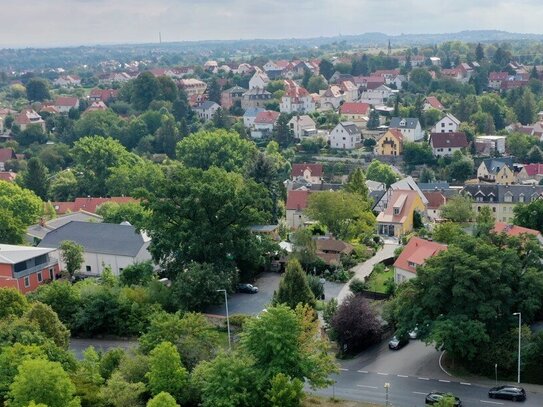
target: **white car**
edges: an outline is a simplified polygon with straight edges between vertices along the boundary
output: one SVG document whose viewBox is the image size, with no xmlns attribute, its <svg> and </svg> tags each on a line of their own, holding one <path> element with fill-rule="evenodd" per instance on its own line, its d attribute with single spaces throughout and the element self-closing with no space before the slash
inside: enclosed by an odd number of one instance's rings
<svg viewBox="0 0 543 407">
<path fill-rule="evenodd" d="M 418 328 L 416 327 L 408 333 L 409 338 L 412 339 L 417 339 L 418 333 Z"/>
</svg>

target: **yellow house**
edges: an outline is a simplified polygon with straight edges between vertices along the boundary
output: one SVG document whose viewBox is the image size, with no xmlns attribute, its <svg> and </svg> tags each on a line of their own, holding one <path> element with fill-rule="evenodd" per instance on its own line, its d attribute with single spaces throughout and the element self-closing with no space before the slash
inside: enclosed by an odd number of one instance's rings
<svg viewBox="0 0 543 407">
<path fill-rule="evenodd" d="M 378 233 L 381 235 L 399 237 L 413 230 L 414 214 L 416 212 L 423 213 L 425 210 L 425 206 L 420 197 L 417 191 L 411 190 L 394 190 L 388 202 L 387 207 L 378 215 L 377 220 Z"/>
<path fill-rule="evenodd" d="M 403 151 L 403 136 L 401 132 L 397 129 L 389 129 L 377 142 L 375 149 L 375 153 L 378 155 L 382 155 L 393 156 L 401 155 Z"/>
<path fill-rule="evenodd" d="M 503 166 L 498 172 L 496 175 L 495 180 L 496 184 L 503 185 L 510 185 L 515 183 L 516 182 L 516 178 L 514 172 L 507 166 Z"/>
</svg>

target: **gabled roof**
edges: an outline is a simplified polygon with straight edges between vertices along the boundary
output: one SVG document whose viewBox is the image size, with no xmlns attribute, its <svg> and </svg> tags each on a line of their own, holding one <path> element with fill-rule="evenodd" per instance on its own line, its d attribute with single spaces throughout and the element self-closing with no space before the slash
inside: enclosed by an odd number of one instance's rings
<svg viewBox="0 0 543 407">
<path fill-rule="evenodd" d="M 443 121 L 444 119 L 448 119 L 457 125 L 457 126 L 461 124 L 461 121 L 455 117 L 455 116 L 450 113 L 447 113 L 444 118 L 442 118 L 439 122 Z"/>
<path fill-rule="evenodd" d="M 377 222 L 403 224 L 406 220 L 409 214 L 413 209 L 413 205 L 418 195 L 417 191 L 404 189 L 393 190 L 391 196 L 388 201 L 387 208 L 378 215 Z"/>
<path fill-rule="evenodd" d="M 446 203 L 447 199 L 440 191 L 424 191 L 423 193 L 425 197 L 426 197 L 428 201 L 427 208 L 430 209 L 438 209 L 443 205 Z"/>
<path fill-rule="evenodd" d="M 519 226 L 515 225 L 508 224 L 504 222 L 496 222 L 492 232 L 497 233 L 505 233 L 509 236 L 518 236 L 522 234 L 528 234 L 536 236 L 541 236 L 541 233 L 537 230 L 532 229 Z"/>
<path fill-rule="evenodd" d="M 130 257 L 135 257 L 143 247 L 149 244 L 149 240 L 145 235 L 139 234 L 133 226 L 125 224 L 94 223 L 90 222 L 72 221 L 62 226 L 49 232 L 39 244 L 40 248 L 48 247 L 53 248 L 58 248 L 63 240 L 70 240 L 82 245 L 86 253 L 94 253 L 107 254 Z"/>
<path fill-rule="evenodd" d="M 74 107 L 78 104 L 79 100 L 77 97 L 57 97 L 55 101 L 55 106 L 70 107 Z"/>
<path fill-rule="evenodd" d="M 40 248 L 25 246 L 8 245 L 4 244 L 0 244 L 0 264 L 16 264 L 28 260 L 35 258 L 42 255 L 47 254 L 55 250 L 51 248 Z"/>
<path fill-rule="evenodd" d="M 466 134 L 463 132 L 452 132 L 450 133 L 432 133 L 430 137 L 430 143 L 433 148 L 466 148 L 468 145 Z"/>
<path fill-rule="evenodd" d="M 347 102 L 340 106 L 340 114 L 350 114 L 369 115 L 370 105 L 366 103 L 354 102 Z"/>
<path fill-rule="evenodd" d="M 40 239 L 41 239 L 50 231 L 58 228 L 72 221 L 92 222 L 101 223 L 104 219 L 99 215 L 84 211 L 75 212 L 61 215 L 53 219 L 34 225 L 29 226 L 27 229 L 27 235 Z"/>
<path fill-rule="evenodd" d="M 14 182 L 17 175 L 16 173 L 12 172 L 1 171 L 0 174 L 0 179 L 1 181 Z"/>
<path fill-rule="evenodd" d="M 291 190 L 287 194 L 286 210 L 302 210 L 307 208 L 309 194 L 312 192 L 305 190 Z"/>
<path fill-rule="evenodd" d="M 16 159 L 16 156 L 14 150 L 11 148 L 0 148 L 0 162 L 5 162 L 14 159 Z"/>
<path fill-rule="evenodd" d="M 229 94 L 238 93 L 244 93 L 248 90 L 237 85 L 233 87 L 222 92 L 223 93 L 231 93 Z"/>
<path fill-rule="evenodd" d="M 244 117 L 256 117 L 258 114 L 259 113 L 264 111 L 266 109 L 260 108 L 248 108 L 245 112 L 243 116 Z"/>
<path fill-rule="evenodd" d="M 299 126 L 306 127 L 310 127 L 315 128 L 316 124 L 314 120 L 308 115 L 301 115 L 299 116 L 293 116 L 289 122 L 289 124 L 293 123 L 297 123 Z"/>
<path fill-rule="evenodd" d="M 489 80 L 492 81 L 503 81 L 508 79 L 510 75 L 509 74 L 508 72 L 490 72 L 489 76 Z"/>
<path fill-rule="evenodd" d="M 129 197 L 118 197 L 102 198 L 84 197 L 76 198 L 74 202 L 52 202 L 52 204 L 58 214 L 62 214 L 68 212 L 75 212 L 83 210 L 92 213 L 96 213 L 97 207 L 107 202 L 115 202 L 121 204 L 126 203 L 139 202 L 133 198 Z"/>
<path fill-rule="evenodd" d="M 360 134 L 360 131 L 356 125 L 352 122 L 341 122 L 335 127 L 339 126 L 343 127 L 348 134 L 351 135 L 355 135 Z"/>
<path fill-rule="evenodd" d="M 396 260 L 393 266 L 416 274 L 416 267 L 424 265 L 427 259 L 438 254 L 447 249 L 447 246 L 436 242 L 430 241 L 417 237 L 413 237 L 403 249 L 401 253 Z"/>
<path fill-rule="evenodd" d="M 259 112 L 256 117 L 255 120 L 255 124 L 275 124 L 281 113 L 274 111 L 264 110 L 266 111 Z"/>
<path fill-rule="evenodd" d="M 419 123 L 419 122 L 418 118 L 409 118 L 393 117 L 390 123 L 389 128 L 411 129 L 415 129 Z"/>
<path fill-rule="evenodd" d="M 523 167 L 526 172 L 529 176 L 542 175 L 543 175 L 543 164 L 534 163 L 532 164 L 527 164 Z"/>
<path fill-rule="evenodd" d="M 427 98 L 426 96 L 426 101 L 431 107 L 435 109 L 442 110 L 444 109 L 444 107 L 438 99 L 434 96 L 428 96 Z"/>
<path fill-rule="evenodd" d="M 216 102 L 210 101 L 206 101 L 193 109 L 198 110 L 208 110 L 214 108 L 218 108 L 220 107 Z"/>
<path fill-rule="evenodd" d="M 392 128 L 388 130 L 381 138 L 389 134 L 393 136 L 398 140 L 401 141 L 403 141 L 403 135 L 400 130 L 393 128 Z"/>
<path fill-rule="evenodd" d="M 322 252 L 331 252 L 349 254 L 354 250 L 352 245 L 341 240 L 333 239 L 318 239 L 315 241 L 316 245 L 316 250 Z"/>
<path fill-rule="evenodd" d="M 311 163 L 313 164 L 307 163 L 302 163 L 300 164 L 293 164 L 292 167 L 291 176 L 294 177 L 298 177 L 303 176 L 305 170 L 308 169 L 311 173 L 312 176 L 318 176 L 318 177 L 322 176 L 324 172 L 323 169 L 323 165 L 321 164 Z"/>
</svg>

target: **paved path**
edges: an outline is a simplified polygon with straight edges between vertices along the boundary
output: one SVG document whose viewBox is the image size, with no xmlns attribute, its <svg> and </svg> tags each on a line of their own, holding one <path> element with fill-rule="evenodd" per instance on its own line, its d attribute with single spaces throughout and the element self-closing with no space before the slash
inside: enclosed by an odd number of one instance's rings
<svg viewBox="0 0 543 407">
<path fill-rule="evenodd" d="M 353 278 L 357 278 L 363 281 L 365 277 L 369 276 L 372 271 L 374 266 L 381 261 L 394 256 L 394 251 L 399 245 L 391 241 L 389 242 L 387 241 L 382 248 L 378 250 L 376 254 L 373 257 L 362 263 L 360 263 L 352 268 L 355 274 L 354 274 Z M 351 293 L 348 282 L 341 290 L 337 296 L 338 303 L 340 303 Z"/>
</svg>

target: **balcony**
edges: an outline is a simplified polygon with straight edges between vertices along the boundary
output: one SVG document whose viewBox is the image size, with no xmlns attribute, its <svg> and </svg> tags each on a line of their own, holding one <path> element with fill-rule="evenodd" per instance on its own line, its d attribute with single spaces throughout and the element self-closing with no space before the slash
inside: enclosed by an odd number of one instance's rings
<svg viewBox="0 0 543 407">
<path fill-rule="evenodd" d="M 38 272 L 42 270 L 47 269 L 54 267 L 59 263 L 56 259 L 50 259 L 50 260 L 44 263 L 38 265 L 18 272 L 14 272 L 13 274 L 16 279 L 22 278 L 34 273 Z"/>
</svg>

